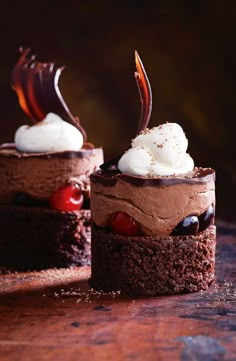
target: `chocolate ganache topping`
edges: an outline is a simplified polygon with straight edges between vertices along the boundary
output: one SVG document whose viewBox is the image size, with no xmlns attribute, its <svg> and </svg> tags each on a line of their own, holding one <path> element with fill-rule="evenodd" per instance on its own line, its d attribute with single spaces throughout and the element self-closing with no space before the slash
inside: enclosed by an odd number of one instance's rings
<svg viewBox="0 0 236 361">
<path fill-rule="evenodd" d="M 8 143 L 0 145 L 0 149 L 1 155 L 2 157 L 14 159 L 15 158 L 25 158 L 23 159 L 31 158 L 35 158 L 39 159 L 40 158 L 47 159 L 58 158 L 67 159 L 84 158 L 90 156 L 94 156 L 99 155 L 99 157 L 102 157 L 102 149 L 100 148 L 94 148 L 94 146 L 90 143 L 84 143 L 83 147 L 81 150 L 75 151 L 67 151 L 49 152 L 45 152 L 31 153 L 21 152 L 17 151 L 14 143 Z"/>
<path fill-rule="evenodd" d="M 59 78 L 64 68 L 65 67 L 58 67 L 52 62 L 44 63 L 36 61 L 36 57 L 33 53 L 32 55 L 30 47 L 26 49 L 20 48 L 20 56 L 12 72 L 12 87 L 15 91 L 18 97 L 19 103 L 24 112 L 25 112 L 34 123 L 39 122 L 49 113 L 52 112 L 56 114 L 69 123 L 79 129 L 82 134 L 85 142 L 86 138 L 86 133 L 81 125 L 78 117 L 73 116 L 63 98 L 58 86 Z"/>
<path fill-rule="evenodd" d="M 98 170 L 91 175 L 92 182 L 100 184 L 104 186 L 113 186 L 120 180 L 133 185 L 133 186 L 140 187 L 148 186 L 159 187 L 174 185 L 179 184 L 195 184 L 206 183 L 210 181 L 215 181 L 215 171 L 211 168 L 207 168 L 195 167 L 193 171 L 187 174 L 178 176 L 154 177 L 143 177 L 124 174 L 120 173 L 118 170 L 112 169 L 106 171 L 102 171 Z"/>
</svg>

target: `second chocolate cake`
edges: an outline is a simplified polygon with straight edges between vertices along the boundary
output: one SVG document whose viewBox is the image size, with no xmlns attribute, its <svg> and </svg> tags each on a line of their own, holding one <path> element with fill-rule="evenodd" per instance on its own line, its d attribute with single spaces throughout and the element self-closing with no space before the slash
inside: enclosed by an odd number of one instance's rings
<svg viewBox="0 0 236 361">
<path fill-rule="evenodd" d="M 144 295 L 172 294 L 197 291 L 207 289 L 214 279 L 215 261 L 216 229 L 214 225 L 215 209 L 215 171 L 210 168 L 194 167 L 194 163 L 187 151 L 188 142 L 183 130 L 177 123 L 166 123 L 148 130 L 147 126 L 151 112 L 152 98 L 150 85 L 138 54 L 136 52 L 136 61 L 137 73 L 135 74 L 141 97 L 142 107 L 141 119 L 139 129 L 130 149 L 102 165 L 100 169 L 91 175 L 91 209 L 93 222 L 92 233 L 92 268 L 91 285 L 96 289 L 108 291 L 119 290 L 126 294 L 139 296 Z"/>
<path fill-rule="evenodd" d="M 62 69 L 57 67 L 52 63 L 42 63 L 35 60 L 35 56 L 31 54 L 30 49 L 21 49 L 21 54 L 12 72 L 12 86 L 18 97 L 19 103 L 33 125 L 23 125 L 16 131 L 14 143 L 1 144 L 0 149 L 0 226 L 1 230 L 0 247 L 0 266 L 21 269 L 40 269 L 50 267 L 62 267 L 90 265 L 91 257 L 91 228 L 90 205 L 90 174 L 97 169 L 103 161 L 103 151 L 86 142 L 86 134 L 78 118 L 73 116 L 64 101 L 58 87 L 58 82 Z"/>
</svg>

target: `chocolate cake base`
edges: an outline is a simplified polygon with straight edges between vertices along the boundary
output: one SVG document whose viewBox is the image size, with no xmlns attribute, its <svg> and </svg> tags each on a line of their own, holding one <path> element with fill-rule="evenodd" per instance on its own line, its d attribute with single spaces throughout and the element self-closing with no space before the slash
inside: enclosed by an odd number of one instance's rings
<svg viewBox="0 0 236 361">
<path fill-rule="evenodd" d="M 38 208 L 22 206 L 0 205 L 0 267 L 7 267 L 15 269 L 40 269 L 52 267 L 62 267 L 90 265 L 91 257 L 91 225 L 90 210 L 84 210 L 69 212 L 61 212 L 52 210 L 45 208 Z"/>
<path fill-rule="evenodd" d="M 203 232 L 193 236 L 143 237 L 126 237 L 116 234 L 110 233 L 93 225 L 92 228 L 92 273 L 90 282 L 92 287 L 98 290 L 109 291 L 118 291 L 133 296 L 149 296 L 165 294 L 172 294 L 192 292 L 207 289 L 214 279 L 215 254 L 216 238 L 216 230 L 215 226 L 211 226 Z"/>
</svg>

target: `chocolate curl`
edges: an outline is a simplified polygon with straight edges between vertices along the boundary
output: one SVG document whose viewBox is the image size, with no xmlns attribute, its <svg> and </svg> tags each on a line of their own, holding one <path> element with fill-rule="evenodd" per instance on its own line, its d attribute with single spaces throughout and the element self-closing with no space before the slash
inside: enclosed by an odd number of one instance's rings
<svg viewBox="0 0 236 361">
<path fill-rule="evenodd" d="M 80 124 L 79 118 L 73 116 L 65 102 L 59 89 L 58 83 L 61 74 L 64 69 L 64 67 L 57 68 L 53 62 L 46 63 L 42 63 L 35 60 L 36 56 L 30 54 L 32 49 L 28 48 L 27 49 L 19 48 L 20 54 L 21 54 L 11 74 L 12 86 L 18 97 L 19 104 L 23 110 L 34 123 L 38 122 L 44 119 L 49 112 L 53 112 L 80 130 L 85 142 L 86 138 L 86 132 Z"/>
<path fill-rule="evenodd" d="M 135 49 L 135 59 L 136 71 L 134 74 L 138 88 L 141 102 L 141 112 L 139 124 L 138 128 L 136 132 L 136 136 L 143 130 L 147 127 L 149 122 L 152 110 L 152 93 L 150 84 L 142 62 L 137 51 Z M 103 163 L 100 167 L 101 169 L 105 170 L 113 166 L 116 166 L 119 160 L 124 153 L 128 149 L 126 149 L 115 156 L 111 159 Z"/>
</svg>

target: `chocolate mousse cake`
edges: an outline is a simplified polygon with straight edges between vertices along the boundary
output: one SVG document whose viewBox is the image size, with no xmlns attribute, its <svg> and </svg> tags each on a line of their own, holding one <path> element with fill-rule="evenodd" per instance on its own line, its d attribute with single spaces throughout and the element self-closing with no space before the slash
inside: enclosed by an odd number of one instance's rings
<svg viewBox="0 0 236 361">
<path fill-rule="evenodd" d="M 12 72 L 12 85 L 18 97 L 20 105 L 33 124 L 20 127 L 15 133 L 15 143 L 5 143 L 0 146 L 0 226 L 1 230 L 0 243 L 0 266 L 18 269 L 40 269 L 50 267 L 61 267 L 89 265 L 91 260 L 91 226 L 90 203 L 90 174 L 96 170 L 103 161 L 103 153 L 102 148 L 96 148 L 90 143 L 86 142 L 86 132 L 82 127 L 78 118 L 73 116 L 64 101 L 58 87 L 58 82 L 62 69 L 57 67 L 52 63 L 39 63 L 31 53 L 30 49 L 21 49 L 21 55 Z"/>
<path fill-rule="evenodd" d="M 136 63 L 137 71 L 135 75 L 141 98 L 142 106 L 141 119 L 137 135 L 133 140 L 131 148 L 106 162 L 95 172 L 91 176 L 91 208 L 93 224 L 92 229 L 92 265 L 91 286 L 96 289 L 107 291 L 119 291 L 132 296 L 148 296 L 192 292 L 207 289 L 214 279 L 216 232 L 214 223 L 215 211 L 215 171 L 210 168 L 195 167 L 192 158 L 186 152 L 188 144 L 187 139 L 181 127 L 174 123 L 168 123 L 149 129 L 147 127 L 151 112 L 152 102 L 151 88 L 140 58 L 136 52 Z"/>
</svg>

